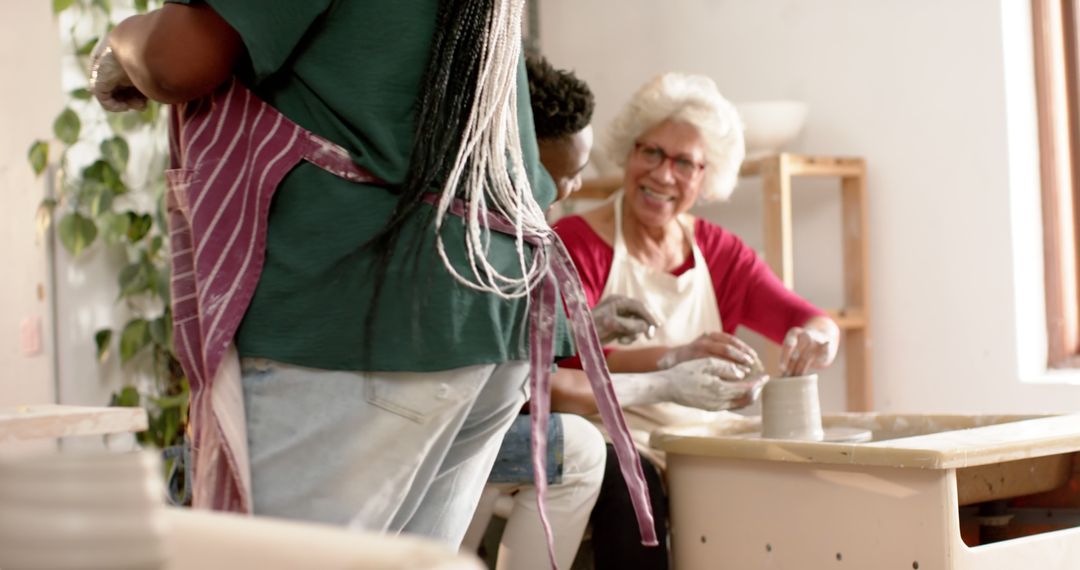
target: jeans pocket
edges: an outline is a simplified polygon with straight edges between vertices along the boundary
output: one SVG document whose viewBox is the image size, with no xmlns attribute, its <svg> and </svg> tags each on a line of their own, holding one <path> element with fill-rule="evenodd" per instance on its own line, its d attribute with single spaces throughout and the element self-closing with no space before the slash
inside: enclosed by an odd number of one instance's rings
<svg viewBox="0 0 1080 570">
<path fill-rule="evenodd" d="M 365 394 L 368 403 L 418 423 L 423 424 L 432 418 L 476 396 L 482 379 L 474 374 L 436 374 L 434 378 L 426 378 L 411 374 L 389 374 L 383 373 L 366 379 Z"/>
</svg>

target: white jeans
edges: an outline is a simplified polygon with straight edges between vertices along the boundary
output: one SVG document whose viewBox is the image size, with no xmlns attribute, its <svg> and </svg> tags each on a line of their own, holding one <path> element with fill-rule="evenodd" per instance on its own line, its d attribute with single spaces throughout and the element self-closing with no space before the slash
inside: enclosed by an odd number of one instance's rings
<svg viewBox="0 0 1080 570">
<path fill-rule="evenodd" d="M 606 445 L 600 431 L 585 418 L 571 414 L 560 414 L 563 422 L 563 475 L 561 483 L 548 485 L 546 508 L 553 533 L 556 561 L 561 569 L 569 569 L 578 549 L 602 483 L 606 457 Z M 546 542 L 537 507 L 536 489 L 533 485 L 489 484 L 507 494 L 513 493 L 514 506 L 508 518 L 500 543 L 496 570 L 551 569 Z"/>
<path fill-rule="evenodd" d="M 528 363 L 520 362 L 473 366 L 435 373 L 327 371 L 294 366 L 263 359 L 243 359 L 242 372 L 255 514 L 330 523 L 369 530 L 420 534 L 458 545 L 471 517 L 505 431 L 527 397 Z"/>
</svg>

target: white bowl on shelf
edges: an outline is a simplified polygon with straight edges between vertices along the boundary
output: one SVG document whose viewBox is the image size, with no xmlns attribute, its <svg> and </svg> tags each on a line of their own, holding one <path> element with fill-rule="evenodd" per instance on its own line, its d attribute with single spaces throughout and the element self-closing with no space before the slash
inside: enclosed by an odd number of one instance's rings
<svg viewBox="0 0 1080 570">
<path fill-rule="evenodd" d="M 782 100 L 740 103 L 735 106 L 744 124 L 744 135 L 746 146 L 746 155 L 748 159 L 757 158 L 781 151 L 797 137 L 804 127 L 809 107 L 805 102 Z"/>
</svg>

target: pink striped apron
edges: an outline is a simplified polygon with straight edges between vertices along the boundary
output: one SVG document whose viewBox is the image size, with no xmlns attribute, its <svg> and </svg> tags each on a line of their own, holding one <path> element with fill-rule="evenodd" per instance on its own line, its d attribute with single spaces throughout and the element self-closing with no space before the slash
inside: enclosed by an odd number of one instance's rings
<svg viewBox="0 0 1080 570">
<path fill-rule="evenodd" d="M 298 126 L 233 79 L 208 98 L 174 106 L 170 121 L 171 169 L 166 173 L 169 187 L 166 197 L 172 253 L 172 296 L 175 350 L 191 384 L 190 416 L 194 471 L 194 507 L 251 513 L 250 479 L 239 363 L 232 341 L 253 295 L 263 267 L 270 201 L 280 182 L 291 169 L 304 160 L 342 178 L 359 183 L 380 184 L 374 176 L 353 162 L 345 149 Z M 580 282 L 566 249 L 552 230 L 543 235 L 527 236 L 537 255 L 549 259 L 551 270 L 529 295 L 532 436 L 534 471 L 541 517 L 550 542 L 550 528 L 544 507 L 546 434 L 550 405 L 550 368 L 554 358 L 554 333 L 559 290 L 568 310 L 571 328 L 603 420 L 612 439 L 635 506 L 644 545 L 658 544 L 640 464 L 618 404 Z M 513 224 L 493 216 L 488 219 L 491 230 L 514 234 Z M 456 202 L 452 210 L 460 216 L 464 206 Z"/>
</svg>

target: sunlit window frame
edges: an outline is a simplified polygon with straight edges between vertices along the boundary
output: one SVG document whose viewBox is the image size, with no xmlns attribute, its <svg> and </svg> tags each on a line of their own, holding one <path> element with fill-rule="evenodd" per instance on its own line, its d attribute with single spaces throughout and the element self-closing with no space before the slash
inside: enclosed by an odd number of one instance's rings
<svg viewBox="0 0 1080 570">
<path fill-rule="evenodd" d="M 1080 304 L 1078 238 L 1080 194 L 1080 103 L 1078 85 L 1080 78 L 1080 58 L 1077 53 L 1080 0 L 1032 0 L 1032 11 L 1039 132 L 1040 170 L 1042 189 L 1048 355 L 1048 368 L 1080 368 Z"/>
</svg>

